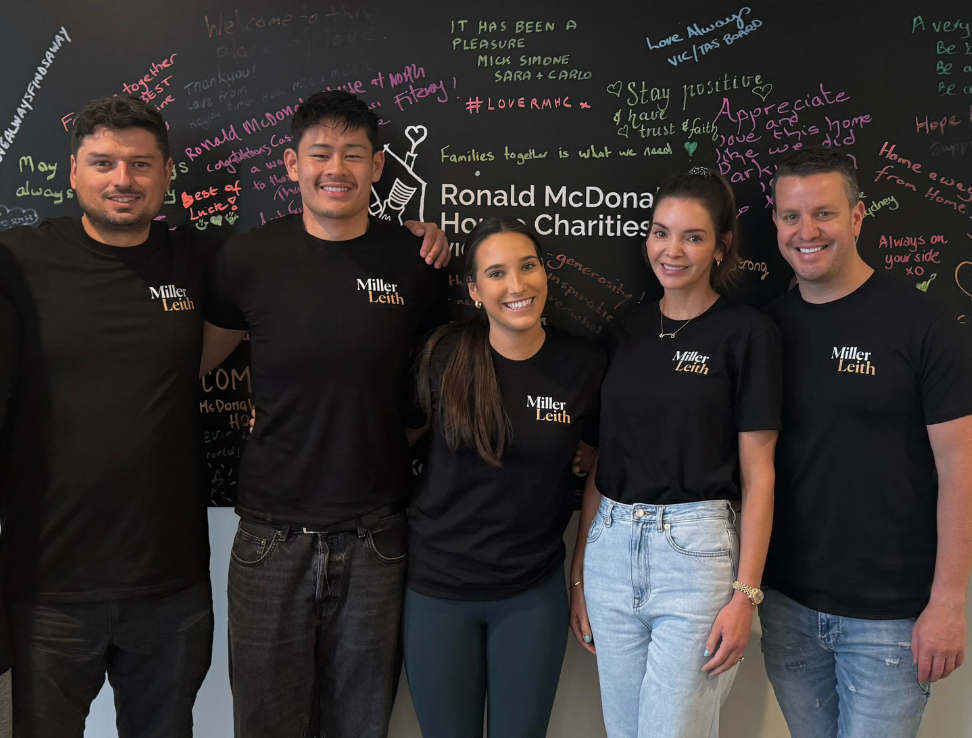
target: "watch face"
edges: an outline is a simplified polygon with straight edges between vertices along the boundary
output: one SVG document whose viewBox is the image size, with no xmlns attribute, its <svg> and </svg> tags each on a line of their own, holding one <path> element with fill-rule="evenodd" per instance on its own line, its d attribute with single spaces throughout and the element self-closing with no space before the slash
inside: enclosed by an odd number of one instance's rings
<svg viewBox="0 0 972 738">
<path fill-rule="evenodd" d="M 758 605 L 762 602 L 764 598 L 764 594 L 762 590 L 757 589 L 754 594 L 752 598 L 755 604 Z"/>
</svg>

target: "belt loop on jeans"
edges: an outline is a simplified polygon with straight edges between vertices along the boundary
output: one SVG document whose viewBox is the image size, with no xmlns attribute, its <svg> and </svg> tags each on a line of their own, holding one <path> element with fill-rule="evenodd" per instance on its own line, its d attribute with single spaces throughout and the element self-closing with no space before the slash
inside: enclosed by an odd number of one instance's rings
<svg viewBox="0 0 972 738">
<path fill-rule="evenodd" d="M 604 523 L 605 527 L 611 527 L 613 520 L 613 510 L 615 506 L 615 502 L 612 500 L 608 500 L 608 506 L 606 511 L 604 515 Z"/>
<path fill-rule="evenodd" d="M 657 505 L 657 518 L 656 527 L 659 532 L 663 530 L 663 521 L 665 506 L 663 505 Z"/>
<path fill-rule="evenodd" d="M 731 514 L 731 518 L 732 524 L 735 527 L 737 523 L 737 517 L 738 515 L 735 509 L 732 505 L 731 501 L 726 500 L 726 505 L 728 509 Z"/>
<path fill-rule="evenodd" d="M 367 531 L 363 518 L 357 518 L 355 521 L 357 537 L 360 539 L 364 539 L 366 537 Z"/>
</svg>

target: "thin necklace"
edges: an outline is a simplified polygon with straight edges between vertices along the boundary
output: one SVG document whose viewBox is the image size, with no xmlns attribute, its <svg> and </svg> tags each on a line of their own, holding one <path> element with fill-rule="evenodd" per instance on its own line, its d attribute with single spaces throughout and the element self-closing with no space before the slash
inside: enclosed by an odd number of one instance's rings
<svg viewBox="0 0 972 738">
<path fill-rule="evenodd" d="M 660 329 L 659 338 L 669 338 L 674 339 L 677 333 L 679 332 L 697 317 L 705 313 L 718 299 L 718 294 L 715 301 L 714 300 L 699 313 L 686 321 L 673 332 L 669 333 L 665 333 L 663 323 L 664 319 L 664 315 L 661 308 L 661 301 L 659 301 L 660 325 Z"/>
</svg>

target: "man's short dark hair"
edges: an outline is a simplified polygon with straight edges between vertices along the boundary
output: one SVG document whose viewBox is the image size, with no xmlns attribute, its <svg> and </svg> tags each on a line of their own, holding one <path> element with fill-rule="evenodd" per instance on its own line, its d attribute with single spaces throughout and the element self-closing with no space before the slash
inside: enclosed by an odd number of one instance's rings
<svg viewBox="0 0 972 738">
<path fill-rule="evenodd" d="M 779 178 L 787 176 L 805 177 L 817 174 L 838 173 L 843 177 L 847 197 L 852 209 L 859 201 L 859 183 L 855 163 L 849 156 L 829 148 L 813 148 L 799 151 L 787 157 L 779 166 L 771 181 L 774 209 L 776 209 L 776 189 Z"/>
<path fill-rule="evenodd" d="M 164 162 L 170 158 L 167 128 L 163 117 L 155 107 L 134 96 L 113 96 L 90 101 L 78 114 L 75 118 L 71 143 L 72 154 L 76 156 L 84 138 L 94 133 L 97 128 L 102 127 L 112 130 L 122 130 L 136 127 L 146 129 L 155 136 Z"/>
<path fill-rule="evenodd" d="M 352 94 L 342 90 L 331 90 L 316 93 L 300 104 L 292 117 L 291 132 L 294 148 L 298 147 L 302 137 L 309 128 L 326 122 L 341 125 L 345 131 L 364 130 L 372 147 L 373 154 L 379 150 L 378 127 L 379 119 L 364 101 Z"/>
</svg>

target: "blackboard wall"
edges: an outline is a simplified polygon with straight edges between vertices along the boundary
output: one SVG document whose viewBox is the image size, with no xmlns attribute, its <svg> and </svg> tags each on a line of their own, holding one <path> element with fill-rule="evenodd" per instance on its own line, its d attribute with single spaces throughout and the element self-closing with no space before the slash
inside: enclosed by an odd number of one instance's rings
<svg viewBox="0 0 972 738">
<path fill-rule="evenodd" d="M 741 214 L 743 272 L 734 293 L 757 306 L 785 291 L 792 275 L 776 248 L 768 183 L 779 161 L 798 147 L 833 146 L 855 157 L 867 212 L 860 248 L 867 262 L 944 302 L 963 326 L 972 323 L 972 16 L 964 2 L 755 2 L 749 6 L 722 3 L 436 2 L 189 2 L 132 5 L 115 0 L 6 4 L 0 36 L 0 229 L 79 212 L 69 185 L 71 115 L 95 96 L 134 93 L 159 106 L 168 121 L 176 169 L 161 217 L 224 238 L 300 208 L 300 197 L 281 165 L 293 107 L 316 90 L 342 87 L 363 96 L 381 118 L 388 165 L 374 193 L 373 212 L 381 217 L 433 220 L 447 231 L 455 254 L 449 299 L 457 314 L 470 309 L 458 279 L 463 235 L 483 215 L 511 213 L 534 225 L 543 236 L 549 276 L 548 322 L 594 337 L 620 313 L 658 294 L 639 249 L 655 188 L 664 177 L 699 164 L 721 170 L 734 183 Z M 245 344 L 224 366 L 201 381 L 208 486 L 215 505 L 233 502 L 237 462 L 245 442 L 250 386 Z"/>
</svg>

